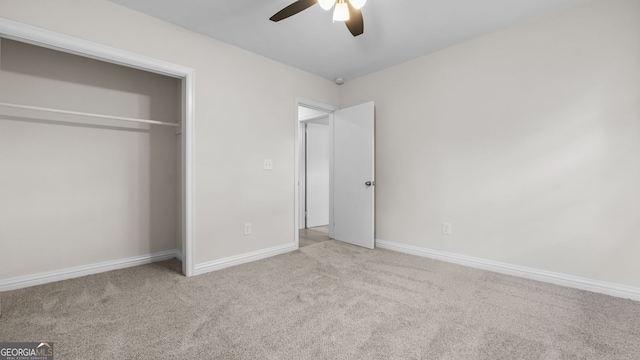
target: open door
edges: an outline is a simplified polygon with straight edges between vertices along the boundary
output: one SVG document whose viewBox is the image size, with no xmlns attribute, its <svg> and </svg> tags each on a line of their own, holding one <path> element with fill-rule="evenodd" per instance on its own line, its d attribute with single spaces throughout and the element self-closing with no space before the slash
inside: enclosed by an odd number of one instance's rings
<svg viewBox="0 0 640 360">
<path fill-rule="evenodd" d="M 374 218 L 375 195 L 374 188 L 374 154 L 375 150 L 374 133 L 374 102 L 370 102 L 335 111 L 333 123 L 333 192 L 333 228 L 332 234 L 334 239 L 371 249 L 375 247 L 374 232 L 375 225 Z"/>
</svg>

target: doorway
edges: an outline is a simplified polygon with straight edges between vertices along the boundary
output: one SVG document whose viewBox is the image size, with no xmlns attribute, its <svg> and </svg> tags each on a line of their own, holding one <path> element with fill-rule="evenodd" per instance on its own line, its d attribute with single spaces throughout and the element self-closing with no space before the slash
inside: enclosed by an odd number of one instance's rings
<svg viewBox="0 0 640 360">
<path fill-rule="evenodd" d="M 300 198 L 299 204 L 300 208 L 299 221 L 299 247 L 304 247 L 329 240 L 330 206 L 330 169 L 331 149 L 330 122 L 331 112 L 303 106 L 297 108 L 300 133 L 300 160 L 299 164 L 300 188 L 299 194 Z"/>
<path fill-rule="evenodd" d="M 331 141 L 330 137 L 332 114 L 339 107 L 306 99 L 296 98 L 296 131 L 295 135 L 296 145 L 295 182 L 296 186 L 295 197 L 295 240 L 296 246 L 301 247 L 328 240 L 332 234 L 330 225 L 332 213 L 330 204 L 331 192 L 329 183 L 331 175 Z M 311 194 L 308 190 L 309 186 L 315 190 Z M 308 160 L 311 160 L 311 169 L 307 166 Z M 322 139 L 326 139 L 327 143 L 321 145 Z M 319 193 L 316 189 L 321 189 Z M 310 137 L 308 131 L 311 131 Z"/>
<path fill-rule="evenodd" d="M 310 227 L 321 226 L 326 223 L 327 202 L 326 197 L 326 150 L 328 146 L 328 228 L 317 229 L 328 233 L 329 238 L 372 249 L 375 247 L 374 235 L 375 223 L 375 183 L 374 174 L 375 142 L 374 137 L 375 119 L 374 102 L 369 102 L 343 109 L 309 100 L 296 98 L 295 137 L 295 231 L 294 235 L 296 246 L 300 247 L 301 230 L 308 232 Z M 313 142 L 324 142 L 324 146 L 314 146 Z M 327 131 L 326 124 L 328 118 L 328 137 L 322 140 Z M 319 166 L 316 158 L 321 158 Z"/>
</svg>

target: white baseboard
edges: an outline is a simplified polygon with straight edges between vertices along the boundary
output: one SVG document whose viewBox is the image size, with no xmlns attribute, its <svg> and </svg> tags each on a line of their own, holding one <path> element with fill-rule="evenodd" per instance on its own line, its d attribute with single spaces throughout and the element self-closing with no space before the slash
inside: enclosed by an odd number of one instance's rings
<svg viewBox="0 0 640 360">
<path fill-rule="evenodd" d="M 0 292 L 13 290 L 38 285 L 104 272 L 113 270 L 126 268 L 174 258 L 182 257 L 182 253 L 176 250 L 167 251 L 117 260 L 75 267 L 47 272 L 23 276 L 2 280 L 0 280 Z"/>
<path fill-rule="evenodd" d="M 195 265 L 195 270 L 194 274 L 197 275 L 219 270 L 229 267 L 238 265 L 266 258 L 297 250 L 297 248 L 294 243 L 288 244 L 238 255 Z"/>
<path fill-rule="evenodd" d="M 182 262 L 183 262 L 183 255 L 182 251 L 178 250 L 176 250 L 174 251 L 175 257 L 176 259 Z"/>
<path fill-rule="evenodd" d="M 559 273 L 536 269 L 468 256 L 413 246 L 399 243 L 376 239 L 376 246 L 381 248 L 442 261 L 523 278 L 535 280 L 578 289 L 604 294 L 612 296 L 640 301 L 640 288 L 595 280 Z"/>
</svg>

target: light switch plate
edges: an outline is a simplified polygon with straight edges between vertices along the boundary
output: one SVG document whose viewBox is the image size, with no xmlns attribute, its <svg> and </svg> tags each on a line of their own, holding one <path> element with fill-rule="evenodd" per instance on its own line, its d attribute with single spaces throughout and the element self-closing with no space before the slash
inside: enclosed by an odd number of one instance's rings
<svg viewBox="0 0 640 360">
<path fill-rule="evenodd" d="M 442 226 L 442 233 L 445 235 L 451 235 L 452 231 L 452 224 L 450 223 L 443 223 Z"/>
</svg>

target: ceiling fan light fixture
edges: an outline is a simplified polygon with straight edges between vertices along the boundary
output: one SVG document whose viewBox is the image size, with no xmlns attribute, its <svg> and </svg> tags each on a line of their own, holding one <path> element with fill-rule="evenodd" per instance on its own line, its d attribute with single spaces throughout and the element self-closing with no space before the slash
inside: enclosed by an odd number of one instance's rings
<svg viewBox="0 0 640 360">
<path fill-rule="evenodd" d="M 326 10 L 330 10 L 333 6 L 335 4 L 335 0 L 318 0 L 318 3 L 322 9 Z"/>
<path fill-rule="evenodd" d="M 348 0 L 355 9 L 360 9 L 365 5 L 366 1 L 367 0 Z"/>
<path fill-rule="evenodd" d="M 362 35 L 364 31 L 364 22 L 362 12 L 354 7 L 351 2 L 356 1 L 358 5 L 363 5 L 367 0 L 297 0 L 279 11 L 269 18 L 270 21 L 277 22 L 281 21 L 299 13 L 319 3 L 322 7 L 329 7 L 333 6 L 334 10 L 332 16 L 334 21 L 344 22 L 350 33 L 355 37 Z"/>
<path fill-rule="evenodd" d="M 349 19 L 349 10 L 348 5 L 343 1 L 345 0 L 340 0 L 335 6 L 333 16 L 333 21 L 348 21 Z"/>
</svg>

